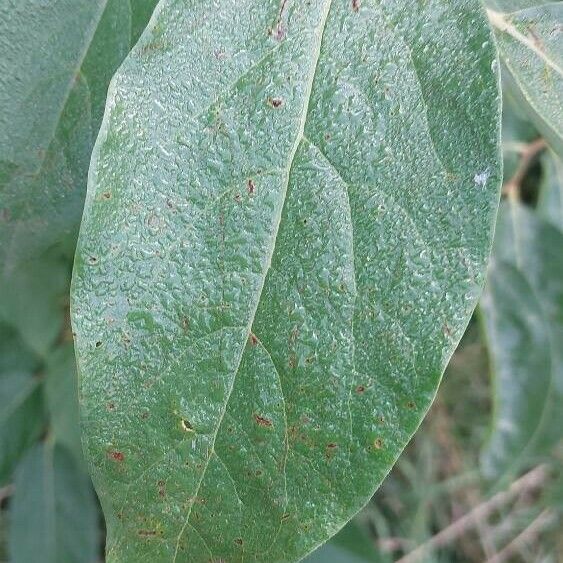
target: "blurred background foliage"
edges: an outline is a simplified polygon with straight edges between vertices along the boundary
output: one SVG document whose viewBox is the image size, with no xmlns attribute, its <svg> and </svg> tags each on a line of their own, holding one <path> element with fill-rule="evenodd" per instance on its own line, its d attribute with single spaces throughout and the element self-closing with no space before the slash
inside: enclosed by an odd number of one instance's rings
<svg viewBox="0 0 563 563">
<path fill-rule="evenodd" d="M 503 135 L 505 182 L 486 291 L 463 339 L 448 368 L 435 403 L 423 425 L 373 499 L 358 516 L 331 541 L 308 558 L 308 562 L 490 562 L 520 561 L 549 563 L 563 561 L 561 513 L 563 506 L 562 446 L 563 422 L 563 111 L 563 3 L 522 0 L 490 0 L 488 13 L 499 44 L 504 94 Z M 0 0 L 0 213 L 0 560 L 16 563 L 89 563 L 103 559 L 104 524 L 81 453 L 77 401 L 77 386 L 68 298 L 73 256 L 87 180 L 89 157 L 100 125 L 109 80 L 150 19 L 157 0 Z"/>
</svg>

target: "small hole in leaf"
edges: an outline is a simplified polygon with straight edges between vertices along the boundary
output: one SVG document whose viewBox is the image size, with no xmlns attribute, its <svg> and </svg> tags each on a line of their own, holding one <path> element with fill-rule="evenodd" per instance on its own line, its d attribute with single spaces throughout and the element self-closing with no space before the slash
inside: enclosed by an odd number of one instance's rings
<svg viewBox="0 0 563 563">
<path fill-rule="evenodd" d="M 181 426 L 184 431 L 189 432 L 194 432 L 194 428 L 193 427 L 189 421 L 185 419 L 182 419 L 181 422 Z"/>
</svg>

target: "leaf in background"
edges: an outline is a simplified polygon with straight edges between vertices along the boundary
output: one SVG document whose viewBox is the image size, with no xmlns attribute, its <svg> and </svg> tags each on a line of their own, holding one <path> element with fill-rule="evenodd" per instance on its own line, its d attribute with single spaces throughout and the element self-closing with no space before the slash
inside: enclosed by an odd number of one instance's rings
<svg viewBox="0 0 563 563">
<path fill-rule="evenodd" d="M 16 330 L 8 324 L 0 322 L 0 374 L 12 371 L 25 371 L 31 373 L 37 370 L 39 363 L 38 359 L 26 345 Z"/>
<path fill-rule="evenodd" d="M 80 470 L 71 456 L 63 448 L 47 443 L 36 445 L 21 462 L 16 474 L 15 489 L 10 510 L 10 524 L 9 539 L 11 563 L 92 563 L 98 560 L 99 538 L 97 506 L 88 476 Z"/>
<path fill-rule="evenodd" d="M 379 561 L 375 548 L 374 541 L 361 529 L 359 525 L 353 521 L 349 523 L 327 543 L 314 552 L 305 559 L 305 563 L 360 563 L 375 562 Z"/>
<path fill-rule="evenodd" d="M 563 102 L 563 4 L 559 2 L 506 14 L 489 10 L 489 18 L 495 29 L 502 63 L 507 72 L 504 76 L 510 91 L 522 101 L 539 128 L 558 154 L 563 157 L 563 114 L 561 110 Z"/>
<path fill-rule="evenodd" d="M 24 0 L 4 7 L 0 30 L 3 52 L 0 68 L 0 207 L 2 214 L 0 222 L 0 257 L 5 278 L 22 261 L 36 256 L 50 245 L 75 236 L 82 210 L 91 151 L 103 114 L 107 87 L 113 74 L 130 49 L 132 38 L 132 15 L 129 0 L 59 0 L 48 5 L 36 0 Z M 135 24 L 137 32 L 154 5 L 154 0 L 138 0 L 135 4 Z M 7 4 L 9 0 L 0 0 L 0 5 Z"/>
<path fill-rule="evenodd" d="M 102 119 L 107 87 L 112 75 L 129 50 L 131 42 L 131 11 L 129 0 L 59 0 L 46 4 L 38 0 L 0 1 L 3 16 L 0 21 L 0 44 L 2 51 L 0 62 L 0 288 L 0 317 L 18 328 L 36 351 L 44 355 L 61 329 L 63 296 L 68 292 L 69 262 L 73 255 L 78 225 L 82 211 L 89 163 L 94 140 Z M 136 0 L 134 13 L 136 29 L 140 28 L 154 5 L 154 0 Z M 63 244 L 45 258 L 44 252 L 55 243 Z"/>
<path fill-rule="evenodd" d="M 133 46 L 138 40 L 141 34 L 144 30 L 159 0 L 130 0 L 131 4 L 132 20 L 132 32 L 131 45 Z"/>
<path fill-rule="evenodd" d="M 4 485 L 11 478 L 13 470 L 22 455 L 38 438 L 44 428 L 44 419 L 42 401 L 40 390 L 40 381 L 28 373 L 16 372 L 0 373 L 0 485 Z"/>
<path fill-rule="evenodd" d="M 488 256 L 499 191 L 499 98 L 493 41 L 478 1 L 319 2 L 239 1 L 220 0 L 210 17 L 208 4 L 171 0 L 160 3 L 158 17 L 114 79 L 105 122 L 95 153 L 75 273 L 72 306 L 80 366 L 82 413 L 87 450 L 108 526 L 108 561 L 240 559 L 297 560 L 339 530 L 369 499 L 421 421 L 434 396 L 444 368 L 467 323 L 478 297 Z"/>
<path fill-rule="evenodd" d="M 516 172 L 520 163 L 522 152 L 526 145 L 538 138 L 539 134 L 534 126 L 522 113 L 516 102 L 505 92 L 503 96 L 502 129 L 503 168 L 504 178 L 512 178 Z"/>
<path fill-rule="evenodd" d="M 2 279 L 0 295 L 0 320 L 11 325 L 19 331 L 26 343 L 33 351 L 41 356 L 45 356 L 60 334 L 64 319 L 64 308 L 68 301 L 67 293 L 70 280 L 69 264 L 54 248 L 37 259 L 21 264 L 6 278 Z"/>
<path fill-rule="evenodd" d="M 516 202 L 508 202 L 501 209 L 486 291 L 481 304 L 494 374 L 494 413 L 491 436 L 483 454 L 483 465 L 486 476 L 495 477 L 516 472 L 526 465 L 549 453 L 550 449 L 560 441 L 563 418 L 560 406 L 563 399 L 563 263 L 560 256 L 563 245 L 563 233 Z"/>
<path fill-rule="evenodd" d="M 78 411 L 78 397 L 76 367 L 73 345 L 69 343 L 59 347 L 48 357 L 45 381 L 45 390 L 46 404 L 50 419 L 51 429 L 55 442 L 64 445 L 75 457 L 78 463 L 83 463 Z"/>
<path fill-rule="evenodd" d="M 14 330 L 0 323 L 0 486 L 5 485 L 10 479 L 14 469 L 20 458 L 35 441 L 44 429 L 44 419 L 43 406 L 40 388 L 40 380 L 32 375 L 37 367 L 37 360 Z"/>
<path fill-rule="evenodd" d="M 485 0 L 485 4 L 497 10 L 504 12 L 509 12 L 542 5 L 553 3 L 553 0 Z"/>
<path fill-rule="evenodd" d="M 563 163 L 554 153 L 548 152 L 542 156 L 542 164 L 543 176 L 538 205 L 540 213 L 543 217 L 561 230 L 563 230 Z"/>
</svg>

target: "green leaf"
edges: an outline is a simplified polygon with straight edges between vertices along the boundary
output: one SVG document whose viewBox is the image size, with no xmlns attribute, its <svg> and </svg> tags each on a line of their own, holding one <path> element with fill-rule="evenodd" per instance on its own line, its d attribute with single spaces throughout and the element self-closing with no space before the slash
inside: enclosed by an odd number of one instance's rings
<svg viewBox="0 0 563 563">
<path fill-rule="evenodd" d="M 45 424 L 39 378 L 32 376 L 38 365 L 37 357 L 26 347 L 21 338 L 14 329 L 0 323 L 0 487 L 9 481 L 20 458 L 35 441 L 43 430 Z"/>
<path fill-rule="evenodd" d="M 36 441 L 44 427 L 44 419 L 42 401 L 40 391 L 39 380 L 28 373 L 15 372 L 0 373 L 0 486 L 10 480 L 13 471 L 20 458 L 29 447 Z"/>
<path fill-rule="evenodd" d="M 132 35 L 131 44 L 134 45 L 137 41 L 147 25 L 156 5 L 157 5 L 158 0 L 130 0 L 131 4 L 132 18 Z"/>
<path fill-rule="evenodd" d="M 72 457 L 62 448 L 47 443 L 36 445 L 26 456 L 18 468 L 15 484 L 15 491 L 10 509 L 10 527 L 9 544 L 12 563 L 27 563 L 38 561 L 42 563 L 92 563 L 98 560 L 99 537 L 98 526 L 98 514 L 95 500 L 88 476 L 77 468 Z"/>
<path fill-rule="evenodd" d="M 433 399 L 444 368 L 465 327 L 479 295 L 495 217 L 500 180 L 498 79 L 492 38 L 479 2 L 335 2 L 218 1 L 210 18 L 208 4 L 171 0 L 160 2 L 156 19 L 112 81 L 105 120 L 94 156 L 72 292 L 86 449 L 108 524 L 108 561 L 200 561 L 210 559 L 298 560 L 337 532 L 369 499 L 414 432 Z"/>
<path fill-rule="evenodd" d="M 358 563 L 375 562 L 379 560 L 376 554 L 374 543 L 360 527 L 359 525 L 352 521 L 337 534 L 327 543 L 306 558 L 305 563 Z"/>
<path fill-rule="evenodd" d="M 499 216 L 496 241 L 485 294 L 480 305 L 484 316 L 494 378 L 494 414 L 490 439 L 483 453 L 483 466 L 487 476 L 496 477 L 517 472 L 525 465 L 537 461 L 538 456 L 548 455 L 553 446 L 560 442 L 563 419 L 560 406 L 563 399 L 563 352 L 560 344 L 563 340 L 563 263 L 560 256 L 563 245 L 563 233 L 540 219 L 517 202 L 506 203 Z"/>
<path fill-rule="evenodd" d="M 563 157 L 563 116 L 561 109 L 563 102 L 563 42 L 561 37 L 563 22 L 563 4 L 557 2 L 507 14 L 489 10 L 489 18 L 495 29 L 502 63 L 506 71 L 505 77 L 509 88 L 523 103 L 541 131 L 559 155 Z"/>
<path fill-rule="evenodd" d="M 542 163 L 543 175 L 538 206 L 543 217 L 561 230 L 563 230 L 563 163 L 554 153 L 548 152 L 542 156 Z"/>
<path fill-rule="evenodd" d="M 131 14 L 128 0 L 60 0 L 51 5 L 38 5 L 37 0 L 23 0 L 17 3 L 0 0 L 5 15 L 0 23 L 0 32 L 5 48 L 0 66 L 0 208 L 2 215 L 0 222 L 0 261 L 4 275 L 26 261 L 36 257 L 51 245 L 69 238 L 74 241 L 82 210 L 89 162 L 94 140 L 101 122 L 109 80 L 129 50 L 131 33 Z"/>
<path fill-rule="evenodd" d="M 0 23 L 3 50 L 0 62 L 0 286 L 0 318 L 16 326 L 37 352 L 45 355 L 61 330 L 64 299 L 60 297 L 68 292 L 70 258 L 73 254 L 85 193 L 88 167 L 94 140 L 102 119 L 107 87 L 114 72 L 129 51 L 132 32 L 130 0 L 59 0 L 48 5 L 34 0 L 11 1 L 0 0 L 2 16 Z M 137 34 L 154 6 L 154 0 L 136 0 L 133 12 Z M 54 243 L 63 243 L 60 248 L 46 252 Z"/>
<path fill-rule="evenodd" d="M 55 442 L 64 445 L 75 457 L 78 463 L 83 464 L 83 459 L 79 425 L 78 406 L 78 396 L 76 367 L 73 344 L 67 344 L 56 349 L 48 358 L 45 380 L 45 392 L 46 404 L 50 417 L 51 429 Z"/>
<path fill-rule="evenodd" d="M 4 269 L 0 274 L 0 282 L 3 289 L 0 293 L 0 320 L 15 327 L 29 347 L 40 356 L 45 356 L 60 334 L 64 320 L 64 309 L 68 304 L 67 292 L 70 281 L 70 269 L 68 263 L 58 252 L 53 250 L 45 254 L 38 259 L 18 265 L 15 269 Z"/>
</svg>

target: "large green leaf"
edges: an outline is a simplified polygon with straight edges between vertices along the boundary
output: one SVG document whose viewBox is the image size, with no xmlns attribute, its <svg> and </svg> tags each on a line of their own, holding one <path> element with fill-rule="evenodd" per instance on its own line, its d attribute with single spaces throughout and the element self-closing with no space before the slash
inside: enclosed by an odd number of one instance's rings
<svg viewBox="0 0 563 563">
<path fill-rule="evenodd" d="M 503 67 L 507 71 L 505 77 L 507 85 L 524 104 L 542 132 L 548 139 L 560 156 L 563 156 L 563 114 L 561 110 L 563 102 L 563 5 L 560 1 L 507 14 L 489 10 L 489 18 L 495 28 Z"/>
<path fill-rule="evenodd" d="M 93 563 L 98 561 L 99 538 L 98 525 L 98 513 L 89 477 L 77 467 L 73 459 L 63 448 L 55 447 L 50 443 L 36 445 L 22 461 L 16 474 L 15 491 L 10 508 L 10 527 L 9 534 L 11 563 Z"/>
<path fill-rule="evenodd" d="M 114 78 L 104 124 L 94 155 L 75 271 L 72 304 L 81 382 L 82 416 L 88 454 L 108 525 L 108 561 L 298 560 L 339 530 L 369 499 L 421 421 L 432 400 L 445 365 L 462 334 L 477 299 L 488 254 L 500 183 L 499 100 L 494 45 L 479 1 L 369 1 L 263 2 L 222 0 L 214 4 L 169 0 L 160 3 L 152 25 Z"/>
<path fill-rule="evenodd" d="M 515 202 L 505 204 L 499 216 L 495 246 L 489 274 L 487 288 L 481 304 L 495 379 L 494 390 L 495 405 L 491 436 L 483 455 L 483 464 L 486 474 L 495 477 L 519 471 L 522 467 L 549 453 L 551 448 L 560 442 L 563 418 L 560 406 L 563 399 L 563 263 L 560 256 L 563 245 L 563 234 L 556 228 L 538 218 L 532 212 Z"/>
</svg>

